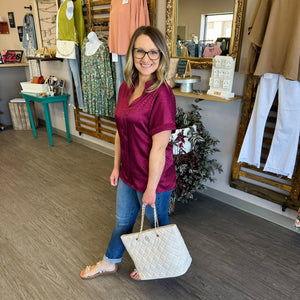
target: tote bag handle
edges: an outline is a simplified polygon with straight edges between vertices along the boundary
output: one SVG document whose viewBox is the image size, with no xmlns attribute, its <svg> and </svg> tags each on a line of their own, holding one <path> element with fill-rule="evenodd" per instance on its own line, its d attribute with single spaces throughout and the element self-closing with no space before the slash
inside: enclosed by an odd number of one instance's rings
<svg viewBox="0 0 300 300">
<path fill-rule="evenodd" d="M 138 240 L 142 231 L 143 231 L 144 220 L 145 212 L 145 208 L 146 208 L 145 204 L 143 204 L 142 209 L 141 220 L 141 224 L 139 233 L 137 239 Z M 157 215 L 156 206 L 154 206 L 154 227 L 157 238 L 159 235 L 156 229 L 158 228 L 156 227 L 160 227 L 159 226 Z"/>
</svg>

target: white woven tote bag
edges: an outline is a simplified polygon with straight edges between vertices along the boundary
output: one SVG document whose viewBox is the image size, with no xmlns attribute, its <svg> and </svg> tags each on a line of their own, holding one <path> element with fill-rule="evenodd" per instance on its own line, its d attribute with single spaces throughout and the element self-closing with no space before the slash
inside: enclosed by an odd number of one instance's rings
<svg viewBox="0 0 300 300">
<path fill-rule="evenodd" d="M 150 229 L 143 231 L 143 227 L 145 211 L 145 207 L 143 204 L 142 211 L 142 216 L 140 232 L 129 234 L 125 234 L 121 236 L 122 241 L 135 264 L 135 266 L 141 279 L 142 280 L 159 279 L 163 278 L 176 277 L 184 274 L 190 267 L 192 259 L 181 235 L 176 225 L 175 224 L 158 227 L 156 208 L 154 208 L 155 228 Z"/>
</svg>

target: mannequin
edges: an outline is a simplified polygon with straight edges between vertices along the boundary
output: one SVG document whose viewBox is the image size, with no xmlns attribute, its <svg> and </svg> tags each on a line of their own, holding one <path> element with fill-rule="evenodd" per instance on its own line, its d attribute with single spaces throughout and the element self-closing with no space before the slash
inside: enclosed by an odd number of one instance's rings
<svg viewBox="0 0 300 300">
<path fill-rule="evenodd" d="M 88 35 L 87 37 L 88 37 L 89 42 L 86 43 L 86 46 L 85 55 L 90 56 L 95 54 L 98 49 L 101 45 L 102 43 L 98 38 L 95 32 L 91 31 Z"/>
<path fill-rule="evenodd" d="M 76 88 L 78 108 L 83 108 L 83 100 L 81 83 L 80 74 L 80 54 L 79 50 L 81 47 L 85 33 L 84 23 L 82 9 L 82 0 L 77 0 L 75 2 L 68 0 L 62 0 L 58 13 L 57 18 L 57 39 L 63 41 L 75 41 L 75 59 L 67 59 L 68 69 L 69 67 L 70 83 L 70 104 L 75 107 L 75 104 L 73 92 L 73 81 Z"/>
<path fill-rule="evenodd" d="M 69 1 L 67 4 L 66 15 L 69 20 L 73 17 L 74 6 L 73 1 Z M 61 3 L 62 4 L 66 1 L 64 0 L 62 0 Z"/>
<path fill-rule="evenodd" d="M 198 36 L 194 35 L 193 38 L 192 38 L 195 43 L 196 44 L 200 43 L 199 42 Z"/>
</svg>

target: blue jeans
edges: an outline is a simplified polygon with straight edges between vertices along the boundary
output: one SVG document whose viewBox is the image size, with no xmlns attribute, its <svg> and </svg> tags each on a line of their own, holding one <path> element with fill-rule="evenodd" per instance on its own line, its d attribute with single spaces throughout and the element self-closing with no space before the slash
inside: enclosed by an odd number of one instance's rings
<svg viewBox="0 0 300 300">
<path fill-rule="evenodd" d="M 116 92 L 116 101 L 118 101 L 118 97 L 119 89 L 124 80 L 124 71 L 126 64 L 126 55 L 118 55 L 118 60 L 119 61 L 115 62 L 116 72 L 116 88 L 115 86 Z"/>
<path fill-rule="evenodd" d="M 125 248 L 121 240 L 120 236 L 124 234 L 132 233 L 133 228 L 139 211 L 143 203 L 142 202 L 143 193 L 137 191 L 132 188 L 119 179 L 117 191 L 116 224 L 111 237 L 104 259 L 106 262 L 115 263 L 120 263 L 124 252 Z M 156 194 L 156 200 L 155 204 L 156 206 L 159 225 L 162 226 L 169 224 L 168 211 L 170 198 L 172 190 L 165 192 Z M 154 227 L 154 212 L 153 208 L 147 205 L 145 210 L 145 214 L 149 221 L 152 227 Z"/>
<path fill-rule="evenodd" d="M 80 57 L 78 45 L 76 45 L 75 51 L 76 55 L 76 59 L 67 59 L 68 66 L 69 70 L 70 86 L 71 90 L 70 95 L 70 104 L 75 108 L 75 104 L 73 90 L 73 79 L 75 85 L 77 96 L 78 106 L 81 110 L 83 107 L 83 96 L 81 84 L 80 69 Z"/>
</svg>

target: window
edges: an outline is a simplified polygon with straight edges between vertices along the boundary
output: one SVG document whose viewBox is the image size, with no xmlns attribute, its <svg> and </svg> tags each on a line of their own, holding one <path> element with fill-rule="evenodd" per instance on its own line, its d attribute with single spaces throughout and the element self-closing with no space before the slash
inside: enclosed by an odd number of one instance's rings
<svg viewBox="0 0 300 300">
<path fill-rule="evenodd" d="M 206 15 L 201 19 L 205 22 L 202 22 L 203 27 L 202 28 L 204 29 L 202 38 L 201 39 L 209 41 L 214 42 L 219 38 L 222 37 L 226 37 L 230 38 L 231 36 L 232 22 L 233 18 L 233 14 L 231 13 L 228 13 L 224 14 L 209 14 Z"/>
</svg>

